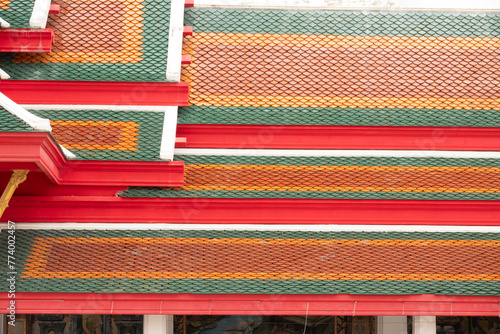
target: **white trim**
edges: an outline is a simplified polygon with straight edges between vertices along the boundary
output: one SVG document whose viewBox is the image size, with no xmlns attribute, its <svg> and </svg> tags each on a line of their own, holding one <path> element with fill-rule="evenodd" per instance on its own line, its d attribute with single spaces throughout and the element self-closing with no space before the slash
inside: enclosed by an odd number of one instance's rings
<svg viewBox="0 0 500 334">
<path fill-rule="evenodd" d="M 0 27 L 3 28 L 9 28 L 10 26 L 10 24 L 6 21 L 4 19 L 0 18 Z"/>
<path fill-rule="evenodd" d="M 171 8 L 169 28 L 169 36 L 167 60 L 166 77 L 166 81 L 171 82 L 179 82 L 181 73 L 182 50 L 183 36 L 184 13 L 185 1 L 183 0 L 171 0 Z"/>
<path fill-rule="evenodd" d="M 494 12 L 498 11 L 498 2 L 495 0 L 478 0 L 474 1 L 471 7 L 471 0 L 195 0 L 194 6 L 200 8 L 205 8 L 262 9 L 295 10 L 305 9 L 308 10 L 353 10 L 388 11 L 396 10 L 405 11 L 449 11 L 458 12 L 469 11 Z"/>
<path fill-rule="evenodd" d="M 173 334 L 173 316 L 169 315 L 144 315 L 143 326 L 143 334 Z"/>
<path fill-rule="evenodd" d="M 500 158 L 500 152 L 494 151 L 436 151 L 414 150 L 300 150 L 270 149 L 205 149 L 177 148 L 174 155 L 205 155 L 228 156 L 277 156 L 300 157 L 419 157 L 456 158 Z"/>
<path fill-rule="evenodd" d="M 436 325 L 436 316 L 413 316 L 413 320 L 412 323 L 413 329 L 412 333 L 415 334 L 435 334 L 437 330 Z"/>
<path fill-rule="evenodd" d="M 160 159 L 172 161 L 174 157 L 175 142 L 177 125 L 178 107 L 176 106 L 169 106 L 164 108 L 166 108 L 163 127 L 161 144 L 160 149 Z"/>
<path fill-rule="evenodd" d="M 47 119 L 41 118 L 34 115 L 18 105 L 5 95 L 0 92 L 0 105 L 5 108 L 9 112 L 25 122 L 29 125 L 34 129 L 39 131 L 50 132 L 52 130 L 50 125 L 50 121 Z"/>
<path fill-rule="evenodd" d="M 45 28 L 46 26 L 47 21 L 50 8 L 51 0 L 35 0 L 35 2 L 32 13 L 30 19 L 29 24 L 31 28 Z"/>
<path fill-rule="evenodd" d="M 271 225 L 259 224 L 171 224 L 149 223 L 30 223 L 16 222 L 16 229 L 33 230 L 50 230 L 54 229 L 61 230 L 215 230 L 252 231 L 300 231 L 323 232 L 341 232 L 345 231 L 352 232 L 439 232 L 448 233 L 452 232 L 487 233 L 500 233 L 500 226 L 483 226 L 423 225 L 334 225 L 330 224 L 320 225 L 287 225 L 275 224 Z M 7 223 L 0 223 L 0 229 L 7 229 Z"/>
<path fill-rule="evenodd" d="M 62 151 L 66 158 L 67 159 L 72 160 L 76 159 L 76 156 L 69 150 L 63 146 L 59 144 L 60 147 Z"/>
<path fill-rule="evenodd" d="M 57 105 L 35 104 L 20 104 L 20 106 L 26 109 L 39 110 L 98 110 L 121 111 L 135 111 L 158 112 L 165 112 L 165 106 L 136 106 L 114 105 Z"/>
<path fill-rule="evenodd" d="M 0 70 L 0 79 L 2 80 L 6 80 L 10 79 L 10 75 L 1 69 Z"/>
</svg>

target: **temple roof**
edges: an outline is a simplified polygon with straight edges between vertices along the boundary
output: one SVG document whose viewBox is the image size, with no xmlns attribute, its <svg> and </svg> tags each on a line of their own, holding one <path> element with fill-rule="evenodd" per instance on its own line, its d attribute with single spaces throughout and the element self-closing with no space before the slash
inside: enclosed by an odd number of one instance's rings
<svg viewBox="0 0 500 334">
<path fill-rule="evenodd" d="M 22 268 L 16 281 L 16 292 L 94 292 L 109 293 L 128 292 L 139 293 L 268 294 L 275 293 L 298 294 L 379 294 L 390 295 L 423 294 L 483 296 L 500 294 L 499 275 L 500 240 L 498 233 L 380 232 L 322 232 L 260 231 L 120 230 L 16 230 L 16 260 Z M 3 230 L 1 238 L 7 238 L 7 233 Z"/>
</svg>

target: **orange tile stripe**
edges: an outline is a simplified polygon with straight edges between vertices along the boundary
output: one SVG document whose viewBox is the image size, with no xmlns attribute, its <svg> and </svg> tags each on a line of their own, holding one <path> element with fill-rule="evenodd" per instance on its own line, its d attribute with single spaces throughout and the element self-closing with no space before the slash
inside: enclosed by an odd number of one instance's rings
<svg viewBox="0 0 500 334">
<path fill-rule="evenodd" d="M 211 45 L 229 45 L 238 46 L 242 45 L 261 46 L 286 46 L 344 48 L 352 47 L 355 48 L 387 48 L 391 49 L 400 48 L 433 49 L 471 49 L 475 50 L 480 49 L 495 50 L 500 48 L 500 38 L 496 37 L 491 38 L 487 37 L 454 37 L 432 36 L 428 37 L 408 36 L 358 36 L 290 34 L 267 34 L 218 33 L 195 32 L 189 39 L 193 49 L 198 45 L 202 44 Z"/>
<path fill-rule="evenodd" d="M 112 121 L 65 121 L 59 120 L 57 121 L 51 121 L 51 126 L 53 130 L 53 134 L 57 139 L 61 145 L 68 149 L 105 150 L 136 151 L 138 146 L 139 124 L 134 122 Z M 72 131 L 67 131 L 70 127 Z"/>
<path fill-rule="evenodd" d="M 1 0 L 0 3 L 0 8 L 3 9 L 10 9 L 10 7 L 11 1 L 9 0 Z"/>
<path fill-rule="evenodd" d="M 103 278 L 182 279 L 253 279 L 366 280 L 487 280 L 500 281 L 500 275 L 497 270 L 500 241 L 482 240 L 384 240 L 268 239 L 255 239 L 159 238 L 36 238 L 29 260 L 22 277 L 27 278 Z M 196 250 L 206 256 L 212 251 L 213 261 L 223 261 L 214 265 L 209 258 L 210 267 L 200 267 L 190 271 L 155 270 L 117 271 L 81 271 L 71 269 L 72 263 L 83 257 L 90 268 L 98 259 L 95 251 L 104 247 L 116 247 L 113 259 L 102 261 L 101 266 L 109 266 L 118 257 L 127 251 L 123 266 L 118 263 L 116 268 L 122 268 L 134 261 L 133 252 L 141 252 L 144 262 L 154 257 L 152 264 L 158 264 L 175 259 L 180 262 L 169 263 L 173 268 L 188 267 L 194 268 L 198 260 L 203 261 L 202 257 L 195 257 Z M 224 257 L 236 253 L 235 257 L 247 261 L 267 253 L 251 251 L 261 251 L 263 246 L 275 251 L 278 246 L 278 254 L 282 262 L 297 261 L 286 265 L 298 272 L 287 272 L 272 270 L 283 266 L 273 258 L 268 272 L 230 271 L 216 271 L 217 267 L 231 269 L 232 264 L 239 261 L 224 261 Z M 403 272 L 399 263 L 389 264 L 390 272 L 377 272 L 381 265 L 376 262 L 399 257 L 406 267 Z M 52 260 L 58 266 L 63 266 L 66 271 L 45 271 L 48 264 L 58 251 L 63 258 Z M 315 265 L 314 261 L 324 263 L 323 268 L 331 266 L 330 272 L 322 270 L 315 272 L 306 272 L 310 267 Z M 413 263 L 415 259 L 405 257 L 404 253 L 413 254 L 426 253 L 428 261 L 420 261 Z M 463 262 L 480 253 L 481 258 L 472 261 L 479 261 L 481 267 L 471 268 Z M 371 261 L 352 264 L 352 255 L 373 257 Z M 313 256 L 305 254 L 312 247 L 327 247 L 334 247 L 313 249 Z M 191 265 L 186 259 L 186 251 L 191 252 L 187 255 L 194 261 Z M 299 250 L 305 250 L 302 257 L 295 256 Z M 478 270 L 483 274 L 475 274 L 470 271 Z M 451 272 L 437 272 L 438 270 L 445 271 L 452 267 Z M 217 248 L 204 248 L 205 244 Z M 259 264 L 252 263 L 248 266 L 258 266 Z M 143 261 L 135 268 L 140 269 Z M 444 267 L 441 262 L 450 263 Z M 341 271 L 350 266 L 351 270 Z M 149 253 L 143 253 L 147 250 L 153 250 Z M 352 272 L 352 268 L 357 268 L 356 272 Z M 387 267 L 387 262 L 381 264 Z M 198 245 L 194 249 L 191 245 Z"/>
<path fill-rule="evenodd" d="M 438 192 L 483 192 L 496 193 L 500 192 L 500 168 L 492 167 L 440 167 L 432 166 L 428 167 L 404 166 L 298 166 L 264 165 L 186 165 L 185 182 L 184 190 L 218 190 L 241 191 L 351 191 Z"/>
<path fill-rule="evenodd" d="M 490 110 L 500 110 L 500 99 L 484 98 L 437 98 L 433 97 L 411 98 L 382 97 L 378 98 L 370 97 L 313 96 L 249 95 L 210 95 L 200 94 L 198 95 L 191 93 L 190 98 L 190 103 L 197 106 L 215 106 L 220 107 L 224 106 L 249 107 L 302 107 L 325 108 L 329 107 L 350 108 L 368 108 L 372 109 L 379 108 L 442 109 Z"/>
<path fill-rule="evenodd" d="M 33 54 L 18 53 L 14 55 L 13 63 L 111 63 L 137 63 L 144 59 L 142 57 L 142 37 L 143 30 L 139 29 L 145 25 L 140 22 L 144 19 L 141 15 L 145 13 L 141 9 L 145 7 L 142 0 L 109 0 L 119 2 L 125 5 L 125 11 L 120 19 L 124 27 L 124 32 L 121 39 L 122 44 L 120 52 L 106 52 L 104 49 L 103 52 L 66 52 L 60 51 L 56 52 Z M 77 32 L 83 40 L 86 33 L 94 34 L 83 28 Z M 95 2 L 95 0 L 73 0 L 81 2 Z M 75 41 L 69 41 L 59 40 L 62 44 L 66 43 L 70 44 Z M 110 28 L 115 28 L 113 24 Z M 55 38 L 61 38 L 60 35 Z M 60 16 L 65 14 L 62 12 Z"/>
</svg>

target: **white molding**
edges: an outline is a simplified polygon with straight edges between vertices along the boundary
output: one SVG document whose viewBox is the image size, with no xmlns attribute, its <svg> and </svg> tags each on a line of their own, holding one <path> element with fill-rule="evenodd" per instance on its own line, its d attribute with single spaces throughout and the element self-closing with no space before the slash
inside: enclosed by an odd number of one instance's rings
<svg viewBox="0 0 500 334">
<path fill-rule="evenodd" d="M 177 148 L 174 155 L 205 155 L 228 156 L 277 156 L 300 157 L 413 157 L 422 158 L 426 157 L 449 158 L 500 158 L 500 152 L 494 151 L 436 151 L 414 150 L 297 150 L 275 149 L 205 149 Z"/>
<path fill-rule="evenodd" d="M 2 80 L 6 80 L 10 79 L 10 75 L 1 69 L 0 70 L 0 79 Z"/>
<path fill-rule="evenodd" d="M 453 232 L 474 233 L 500 233 L 500 226 L 461 226 L 445 225 L 441 226 L 437 225 L 343 225 L 290 225 L 274 224 L 270 225 L 260 224 L 175 224 L 153 223 L 38 223 L 16 222 L 16 229 L 31 230 L 215 230 L 219 231 L 223 230 L 244 231 L 300 231 L 323 232 L 438 232 L 449 233 Z M 0 229 L 7 229 L 7 223 L 0 223 Z"/>
<path fill-rule="evenodd" d="M 157 112 L 165 112 L 165 106 L 139 106 L 117 105 L 58 105 L 36 104 L 18 104 L 22 107 L 26 109 L 39 110 L 98 110 L 121 111 L 134 111 Z"/>
<path fill-rule="evenodd" d="M 172 161 L 174 157 L 175 142 L 177 125 L 178 107 L 176 106 L 166 106 L 162 135 L 160 150 L 160 159 Z"/>
<path fill-rule="evenodd" d="M 200 8 L 264 9 L 293 10 L 298 10 L 302 9 L 309 10 L 358 10 L 381 11 L 419 11 L 474 12 L 498 12 L 499 8 L 497 0 L 478 0 L 474 1 L 472 6 L 470 0 L 195 0 L 194 6 Z"/>
<path fill-rule="evenodd" d="M 60 147 L 67 160 L 73 160 L 77 158 L 72 152 L 63 146 L 59 144 Z"/>
<path fill-rule="evenodd" d="M 0 92 L 0 105 L 8 111 L 29 125 L 34 129 L 39 131 L 50 132 L 52 130 L 50 125 L 50 121 L 47 119 L 41 118 L 34 115 L 18 105 L 5 95 Z"/>
<path fill-rule="evenodd" d="M 179 82 L 181 73 L 182 50 L 183 36 L 184 15 L 185 1 L 183 0 L 171 0 L 171 8 L 169 28 L 169 36 L 167 60 L 166 77 L 166 81 L 171 82 Z"/>
<path fill-rule="evenodd" d="M 47 21 L 50 8 L 51 0 L 35 0 L 35 2 L 32 13 L 30 19 L 29 24 L 31 28 L 45 28 L 46 26 Z"/>
<path fill-rule="evenodd" d="M 10 24 L 6 21 L 4 19 L 0 18 L 0 27 L 3 28 L 9 28 L 10 26 Z"/>
</svg>

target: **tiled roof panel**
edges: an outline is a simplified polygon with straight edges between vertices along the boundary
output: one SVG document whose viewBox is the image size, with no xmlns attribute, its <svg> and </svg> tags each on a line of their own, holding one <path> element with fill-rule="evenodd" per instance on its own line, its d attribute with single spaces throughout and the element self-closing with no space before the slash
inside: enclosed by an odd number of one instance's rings
<svg viewBox="0 0 500 334">
<path fill-rule="evenodd" d="M 181 109 L 180 122 L 195 124 L 370 125 L 377 126 L 456 126 L 493 127 L 498 125 L 500 106 L 500 66 L 497 60 L 500 53 L 500 30 L 497 23 L 500 19 L 498 14 L 401 12 L 352 12 L 261 10 L 193 8 L 186 11 L 186 24 L 194 26 L 194 34 L 184 38 L 184 53 L 192 56 L 192 63 L 183 67 L 183 81 L 191 82 L 190 107 Z"/>
<path fill-rule="evenodd" d="M 0 105 L 0 132 L 23 132 L 34 131 L 32 127 L 17 117 L 13 115 L 2 107 Z"/>
<path fill-rule="evenodd" d="M 65 80 L 88 81 L 165 81 L 170 13 L 170 0 L 150 0 L 88 1 L 59 0 L 52 2 L 61 6 L 61 13 L 49 19 L 47 28 L 53 28 L 55 35 L 55 41 L 51 52 L 42 54 L 25 53 L 5 54 L 0 55 L 1 67 L 15 80 Z"/>
<path fill-rule="evenodd" d="M 336 294 L 386 294 L 498 295 L 500 291 L 499 277 L 500 236 L 493 233 L 430 233 L 332 232 L 182 231 L 98 231 L 16 230 L 16 254 L 22 269 L 16 282 L 16 292 L 78 292 L 215 293 L 221 294 L 236 293 Z M 4 230 L 1 239 L 6 240 L 7 234 Z M 9 270 L 2 270 L 0 276 Z"/>
<path fill-rule="evenodd" d="M 163 126 L 164 113 L 158 112 L 149 112 L 90 110 L 71 110 L 59 111 L 51 110 L 47 111 L 31 110 L 37 116 L 50 119 L 53 135 L 61 145 L 68 149 L 80 159 L 87 160 L 159 160 L 159 155 Z"/>
<path fill-rule="evenodd" d="M 10 24 L 10 28 L 29 28 L 29 22 L 33 9 L 34 1 L 28 0 L 2 0 L 0 3 L 0 17 L 6 21 Z"/>
<path fill-rule="evenodd" d="M 185 183 L 183 188 L 151 188 L 131 187 L 121 195 L 125 197 L 155 197 L 262 198 L 372 199 L 401 199 L 500 200 L 500 159 L 411 158 L 385 157 L 381 158 L 359 157 L 245 157 L 223 156 L 176 156 L 176 160 L 185 161 Z"/>
</svg>

